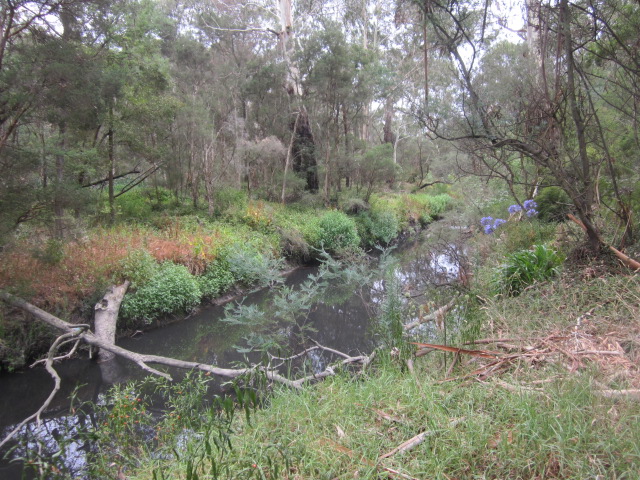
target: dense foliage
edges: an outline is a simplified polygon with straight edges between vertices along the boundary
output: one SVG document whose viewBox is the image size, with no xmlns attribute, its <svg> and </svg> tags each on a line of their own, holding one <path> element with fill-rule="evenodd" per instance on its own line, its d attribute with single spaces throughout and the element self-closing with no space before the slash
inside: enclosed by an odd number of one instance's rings
<svg viewBox="0 0 640 480">
<path fill-rule="evenodd" d="M 202 211 L 212 218 L 227 210 L 227 202 L 262 200 L 337 205 L 345 195 L 366 205 L 382 189 L 437 187 L 465 175 L 476 175 L 503 184 L 518 204 L 540 191 L 550 199 L 543 218 L 574 212 L 584 225 L 593 249 L 618 239 L 604 237 L 595 216 L 598 208 L 610 208 L 627 244 L 632 240 L 638 170 L 637 71 L 640 60 L 634 36 L 640 17 L 635 1 L 582 3 L 528 1 L 511 9 L 479 1 L 375 4 L 280 2 L 274 11 L 273 2 L 216 4 L 185 1 L 11 0 L 0 14 L 0 242 L 10 242 L 17 231 L 31 230 L 60 239 L 81 235 L 86 225 L 145 218 L 170 204 L 177 212 Z M 389 216 L 379 231 L 366 232 L 382 218 L 372 214 L 359 225 L 368 242 L 387 242 L 393 226 Z M 290 247 L 307 256 L 297 238 L 290 238 Z M 231 191 L 244 191 L 243 197 L 231 198 Z M 400 223 L 407 216 L 395 211 Z"/>
<path fill-rule="evenodd" d="M 130 280 L 119 326 L 136 329 L 170 316 L 187 314 L 203 301 L 262 285 L 279 286 L 285 263 L 325 262 L 319 274 L 296 292 L 281 285 L 273 313 L 251 305 L 230 306 L 227 323 L 252 326 L 245 353 L 278 345 L 272 319 L 290 329 L 297 311 L 309 311 L 318 293 L 338 277 L 349 280 L 349 295 L 371 280 L 364 272 L 363 251 L 391 245 L 405 234 L 424 227 L 454 208 L 460 223 L 432 234 L 449 247 L 453 233 L 471 242 L 473 259 L 453 277 L 435 278 L 439 288 L 455 283 L 465 294 L 462 306 L 440 321 L 445 344 L 450 324 L 462 343 L 482 326 L 496 339 L 519 322 L 529 300 L 540 306 L 522 327 L 554 329 L 612 303 L 637 319 L 637 291 L 607 288 L 611 246 L 637 257 L 640 201 L 640 5 L 630 0 L 489 2 L 477 0 L 314 2 L 295 1 L 201 2 L 190 0 L 7 0 L 0 3 L 0 286 L 65 319 L 88 324 L 95 305 L 110 284 Z M 342 376 L 319 393 L 277 398 L 256 429 L 233 418 L 233 400 L 220 399 L 219 409 L 199 413 L 193 420 L 163 417 L 156 437 L 161 453 L 146 451 L 141 440 L 154 426 L 142 394 L 132 399 L 124 388 L 112 390 L 100 419 L 98 476 L 115 475 L 113 465 L 141 471 L 142 478 L 198 477 L 207 465 L 211 478 L 230 478 L 379 476 L 380 454 L 426 427 L 423 412 L 433 412 L 434 442 L 426 441 L 402 464 L 416 476 L 495 477 L 631 478 L 637 458 L 637 408 L 594 399 L 590 377 L 556 385 L 550 394 L 534 388 L 498 393 L 479 382 L 443 391 L 434 388 L 439 361 L 425 364 L 423 384 L 414 371 L 401 323 L 405 316 L 426 314 L 429 306 L 413 304 L 412 278 L 401 284 L 391 265 L 381 276 L 384 290 L 374 308 L 380 345 L 389 350 L 369 375 L 374 392 Z M 0 305 L 0 368 L 18 369 L 48 350 L 52 333 L 4 304 Z M 185 397 L 177 387 L 159 386 L 171 411 L 196 409 L 207 381 L 199 377 Z M 381 406 L 403 418 L 384 432 L 363 419 Z M 565 279 L 565 258 L 588 267 Z M 325 408 L 339 413 L 311 421 L 301 420 Z M 237 430 L 249 433 L 232 453 L 231 437 Z M 264 432 L 276 431 L 283 440 L 264 444 Z M 593 425 L 612 426 L 605 443 Z M 349 406 L 323 399 L 335 390 Z M 388 403 L 389 391 L 400 391 L 398 402 Z M 457 351 L 454 365 L 444 364 L 447 378 L 460 359 Z M 295 436 L 301 430 L 310 432 L 303 445 Z M 460 435 L 450 422 L 465 419 Z M 335 258 L 347 259 L 348 268 L 336 267 Z M 141 425 L 126 420 L 136 411 Z M 617 380 L 615 388 L 638 388 Z M 350 419 L 350 432 L 337 424 Z M 604 409 L 611 418 L 594 418 Z M 246 393 L 235 391 L 240 405 Z M 467 254 L 458 244 L 454 255 Z"/>
</svg>

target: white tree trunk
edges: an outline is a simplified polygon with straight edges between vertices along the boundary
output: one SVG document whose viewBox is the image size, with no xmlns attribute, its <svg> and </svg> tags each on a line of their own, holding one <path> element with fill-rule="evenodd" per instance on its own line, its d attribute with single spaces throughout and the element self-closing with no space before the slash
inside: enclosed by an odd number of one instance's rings
<svg viewBox="0 0 640 480">
<path fill-rule="evenodd" d="M 122 285 L 118 286 L 114 285 L 110 287 L 102 299 L 95 306 L 95 335 L 103 341 L 114 345 L 115 341 L 116 327 L 120 306 L 130 283 L 129 281 L 125 281 Z M 115 355 L 108 350 L 100 349 L 98 353 L 99 360 L 104 362 L 112 359 Z"/>
</svg>

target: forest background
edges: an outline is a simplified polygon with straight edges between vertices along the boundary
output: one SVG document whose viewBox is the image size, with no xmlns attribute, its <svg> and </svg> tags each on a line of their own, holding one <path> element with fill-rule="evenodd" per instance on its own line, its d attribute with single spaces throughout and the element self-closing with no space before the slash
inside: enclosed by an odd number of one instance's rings
<svg viewBox="0 0 640 480">
<path fill-rule="evenodd" d="M 317 259 L 320 248 L 347 258 L 357 248 L 391 243 L 401 232 L 427 224 L 454 204 L 474 233 L 503 231 L 493 218 L 512 206 L 509 214 L 522 219 L 535 198 L 537 223 L 496 251 L 501 255 L 528 248 L 551 232 L 571 241 L 565 250 L 574 263 L 635 265 L 629 257 L 638 257 L 639 152 L 640 7 L 636 1 L 525 1 L 521 3 L 477 1 L 355 1 L 204 2 L 149 0 L 6 0 L 0 7 L 0 286 L 64 318 L 86 319 L 109 284 L 127 279 L 134 283 L 122 310 L 127 327 L 136 328 L 169 313 L 188 311 L 205 298 L 214 298 L 234 284 L 268 283 L 283 257 L 302 263 Z M 19 368 L 47 348 L 51 338 L 44 329 L 4 304 L 0 313 L 0 351 L 4 368 Z M 590 279 L 601 275 L 597 268 L 580 277 Z"/>
<path fill-rule="evenodd" d="M 634 250 L 635 212 L 638 205 L 638 117 L 640 52 L 636 33 L 640 14 L 635 2 L 399 2 L 388 4 L 376 1 L 275 3 L 142 1 L 7 1 L 1 9 L 0 68 L 0 232 L 3 252 L 0 284 L 54 313 L 83 319 L 109 283 L 138 273 L 138 287 L 155 275 L 185 280 L 181 288 L 190 292 L 164 305 L 144 300 L 124 302 L 130 317 L 146 322 L 164 313 L 189 309 L 204 297 L 215 297 L 232 283 L 252 282 L 260 267 L 247 260 L 263 256 L 308 261 L 319 247 L 334 251 L 345 246 L 386 244 L 410 225 L 426 224 L 449 203 L 438 194 L 451 193 L 468 212 L 470 225 L 498 210 L 500 202 L 516 204 L 524 214 L 526 200 L 537 197 L 542 220 L 561 221 L 570 213 L 586 232 L 585 254 L 597 255 L 612 248 Z M 21 365 L 39 350 L 32 324 L 3 315 L 3 363 Z M 153 261 L 178 264 L 200 278 L 197 287 L 181 269 L 156 273 Z M 317 223 L 326 206 L 352 215 L 350 220 L 336 213 Z M 430 193 L 426 196 L 384 198 L 384 193 Z"/>
</svg>

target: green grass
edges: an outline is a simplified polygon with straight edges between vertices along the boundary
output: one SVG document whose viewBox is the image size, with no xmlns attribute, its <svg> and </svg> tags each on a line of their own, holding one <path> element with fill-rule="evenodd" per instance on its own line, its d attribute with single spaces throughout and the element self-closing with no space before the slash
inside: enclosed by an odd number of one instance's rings
<svg viewBox="0 0 640 480">
<path fill-rule="evenodd" d="M 523 250 L 512 253 L 506 256 L 504 263 L 497 268 L 493 283 L 495 291 L 510 296 L 517 296 L 526 288 L 533 285 L 537 282 L 545 281 L 557 275 L 564 260 L 561 254 L 546 245 L 535 245 L 529 250 Z"/>
<path fill-rule="evenodd" d="M 635 479 L 640 459 L 640 429 L 637 423 L 640 409 L 636 403 L 619 402 L 594 396 L 588 378 L 579 376 L 570 381 L 560 381 L 547 386 L 545 394 L 509 391 L 493 381 L 438 383 L 442 372 L 434 372 L 428 359 L 417 366 L 415 377 L 384 361 L 365 377 L 338 376 L 301 392 L 280 389 L 274 393 L 267 408 L 254 412 L 249 425 L 244 417 L 237 417 L 233 427 L 232 450 L 217 460 L 229 470 L 218 478 L 259 478 L 342 479 L 383 477 L 385 466 L 414 478 L 504 479 L 559 478 L 569 479 L 602 478 Z M 182 461 L 156 459 L 128 478 L 151 479 L 149 464 L 168 478 L 186 478 L 187 460 L 186 456 Z M 410 450 L 379 460 L 381 456 L 424 431 L 429 432 L 424 442 Z M 515 384 L 522 380 L 514 374 L 503 378 Z M 195 445 L 184 445 L 185 452 Z"/>
<path fill-rule="evenodd" d="M 232 450 L 214 458 L 223 471 L 217 478 L 347 479 L 358 478 L 402 478 L 386 469 L 417 479 L 635 479 L 640 468 L 640 403 L 630 397 L 613 399 L 597 394 L 601 388 L 626 389 L 640 386 L 634 364 L 638 359 L 640 323 L 640 278 L 614 273 L 603 265 L 568 265 L 558 276 L 539 283 L 515 297 L 495 297 L 482 292 L 490 292 L 491 273 L 497 264 L 512 252 L 528 248 L 537 240 L 552 238 L 552 230 L 536 231 L 534 222 L 511 226 L 501 237 L 482 236 L 475 245 L 484 262 L 467 298 L 479 300 L 473 310 L 482 326 L 481 337 L 508 338 L 520 346 L 534 345 L 550 335 L 564 336 L 579 335 L 625 348 L 625 357 L 605 356 L 584 359 L 575 367 L 560 354 L 535 360 L 518 359 L 502 371 L 481 381 L 472 376 L 465 376 L 483 364 L 465 356 L 452 372 L 445 372 L 442 352 L 415 359 L 415 375 L 383 352 L 365 375 L 342 374 L 299 392 L 276 387 L 264 407 L 252 413 L 250 422 L 238 415 L 233 423 Z M 205 464 L 206 456 L 193 441 L 183 446 L 185 456 L 160 461 L 157 455 L 142 459 L 129 478 L 150 479 L 161 473 L 167 478 L 186 478 L 189 467 L 193 479 L 193 458 Z M 422 432 L 428 432 L 424 441 L 412 449 L 379 458 Z M 442 381 L 449 375 L 459 379 Z"/>
</svg>

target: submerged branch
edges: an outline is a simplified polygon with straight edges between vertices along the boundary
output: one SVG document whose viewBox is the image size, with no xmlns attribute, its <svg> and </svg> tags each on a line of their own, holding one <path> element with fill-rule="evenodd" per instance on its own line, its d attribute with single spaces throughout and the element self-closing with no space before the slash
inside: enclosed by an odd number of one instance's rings
<svg viewBox="0 0 640 480">
<path fill-rule="evenodd" d="M 335 368 L 344 365 L 360 363 L 363 368 L 370 364 L 375 354 L 352 357 L 346 354 L 316 343 L 316 347 L 305 350 L 304 354 L 315 349 L 321 349 L 342 357 L 342 360 L 329 366 L 322 372 L 294 380 L 289 379 L 277 372 L 275 368 L 261 365 L 238 369 L 222 368 L 207 364 L 196 362 L 180 360 L 174 358 L 162 356 L 136 353 L 116 345 L 112 342 L 86 329 L 86 325 L 74 325 L 54 316 L 30 303 L 5 291 L 0 290 L 0 299 L 14 306 L 22 309 L 68 336 L 76 336 L 86 344 L 130 361 L 136 364 L 142 369 L 148 372 L 171 380 L 171 374 L 153 368 L 149 364 L 161 365 L 167 367 L 190 370 L 195 369 L 223 378 L 233 379 L 254 373 L 263 373 L 267 379 L 298 389 L 302 388 L 303 384 L 330 376 L 335 375 Z M 300 356 L 300 354 L 289 358 L 293 359 Z M 126 284 L 118 288 L 126 288 Z"/>
<path fill-rule="evenodd" d="M 68 332 L 61 335 L 54 341 L 49 350 L 45 365 L 46 370 L 50 374 L 54 381 L 54 387 L 47 398 L 43 403 L 38 410 L 18 424 L 5 438 L 0 441 L 0 449 L 16 435 L 22 428 L 26 424 L 35 419 L 39 426 L 41 415 L 50 404 L 60 389 L 61 385 L 61 380 L 55 369 L 53 367 L 53 363 L 55 359 L 55 355 L 61 345 L 68 342 L 69 339 L 77 335 L 75 332 Z"/>
</svg>

